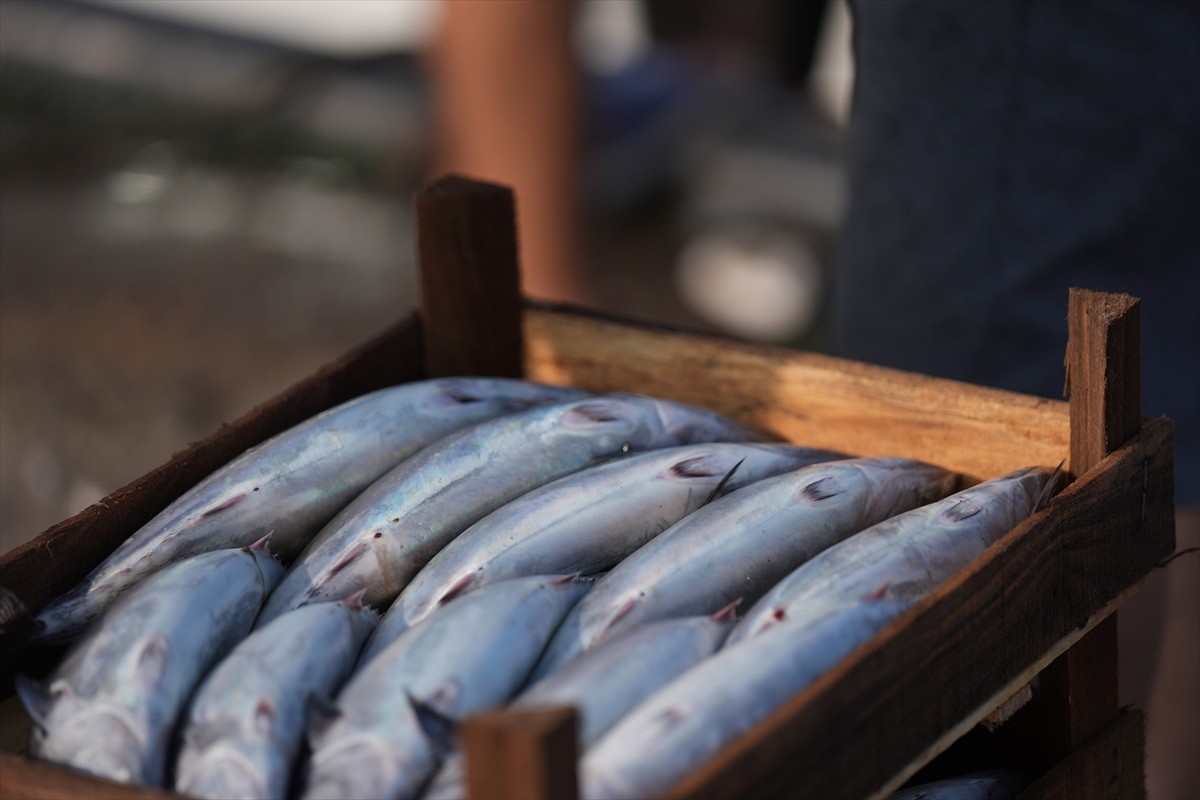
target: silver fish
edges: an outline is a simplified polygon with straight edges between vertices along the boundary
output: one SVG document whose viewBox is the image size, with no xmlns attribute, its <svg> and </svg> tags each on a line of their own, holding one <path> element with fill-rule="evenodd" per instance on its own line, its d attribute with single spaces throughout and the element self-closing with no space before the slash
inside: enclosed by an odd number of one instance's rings
<svg viewBox="0 0 1200 800">
<path fill-rule="evenodd" d="M 331 698 L 351 674 L 364 641 L 377 620 L 377 614 L 362 607 L 357 596 L 341 602 L 314 604 L 285 615 L 243 640 L 208 676 L 197 691 L 182 727 L 182 745 L 176 764 L 174 790 L 193 797 L 265 800 L 287 796 L 292 772 L 301 750 L 311 694 Z"/>
<path fill-rule="evenodd" d="M 200 552 L 249 545 L 270 532 L 272 551 L 289 562 L 333 515 L 382 474 L 424 446 L 466 426 L 537 404 L 561 402 L 586 395 L 582 392 L 515 380 L 483 378 L 454 378 L 406 384 L 370 393 L 317 415 L 252 448 L 194 486 L 137 531 L 76 586 L 36 615 L 34 642 L 66 642 L 125 589 L 172 562 Z"/>
<path fill-rule="evenodd" d="M 832 547 L 796 569 L 777 584 L 757 602 L 730 636 L 730 644 L 755 635 L 782 620 L 801 622 L 825 615 L 831 608 L 853 604 L 872 591 L 912 604 L 970 563 L 991 544 L 1031 514 L 1057 474 L 1045 468 L 1028 468 L 969 488 L 944 499 L 886 520 Z"/>
<path fill-rule="evenodd" d="M 260 543 L 251 548 L 221 550 L 195 556 L 165 569 L 121 597 L 74 645 L 45 688 L 30 679 L 18 678 L 17 690 L 34 723 L 29 750 L 33 755 L 120 782 L 162 786 L 171 732 L 189 697 L 206 672 L 248 632 L 265 598 L 284 571 Z"/>
<path fill-rule="evenodd" d="M 625 714 L 664 685 L 713 654 L 720 646 L 734 623 L 733 608 L 729 607 L 714 615 L 679 618 L 647 624 L 603 643 L 562 669 L 522 692 L 509 706 L 515 709 L 531 709 L 558 706 L 574 706 L 579 714 L 578 745 L 581 749 L 588 747 Z M 456 753 L 443 766 L 424 796 L 425 800 L 466 799 L 465 758 Z"/>
<path fill-rule="evenodd" d="M 563 622 L 535 671 L 534 680 L 546 676 L 607 636 L 653 619 L 699 613 L 742 597 L 751 603 L 793 569 L 831 545 L 890 516 L 945 496 L 957 483 L 957 474 L 905 458 L 847 460 L 814 465 L 759 481 L 705 506 L 653 539 L 610 571 Z"/>
<path fill-rule="evenodd" d="M 972 773 L 911 786 L 893 793 L 887 800 L 1012 800 L 1028 785 L 1028 780 L 1018 773 L 1007 770 L 991 770 L 983 772 Z"/>
<path fill-rule="evenodd" d="M 569 576 L 561 579 L 536 576 L 494 584 L 449 605 L 419 625 L 410 629 L 352 677 L 336 700 L 336 714 L 312 733 L 313 752 L 303 796 L 315 800 L 333 797 L 374 798 L 412 798 L 437 767 L 440 749 L 427 735 L 418 714 L 432 714 L 455 721 L 477 711 L 504 703 L 522 685 L 539 652 L 564 614 L 590 586 L 590 581 Z"/>
<path fill-rule="evenodd" d="M 712 498 L 770 476 L 805 465 L 844 457 L 827 451 L 772 444 L 719 443 L 668 448 L 607 463 L 559 479 L 514 500 L 481 519 L 448 544 L 406 586 L 374 632 L 366 649 L 365 659 L 449 599 L 497 581 L 526 575 L 578 573 L 591 574 L 604 571 Z"/>
<path fill-rule="evenodd" d="M 655 797 L 663 794 L 828 671 L 903 611 L 902 605 L 893 601 L 863 602 L 837 612 L 810 626 L 783 625 L 735 646 L 728 646 L 664 687 L 622 718 L 582 758 L 580 773 L 581 796 L 587 800 Z"/>
<path fill-rule="evenodd" d="M 737 440 L 759 438 L 755 433 L 715 413 L 689 406 L 644 397 L 612 395 L 525 411 L 473 427 L 435 443 L 386 474 L 335 517 L 308 546 L 268 602 L 260 624 L 291 608 L 366 589 L 365 602 L 378 608 L 393 601 L 412 577 L 445 545 L 473 523 L 522 494 L 555 479 L 624 453 L 698 441 Z"/>
</svg>

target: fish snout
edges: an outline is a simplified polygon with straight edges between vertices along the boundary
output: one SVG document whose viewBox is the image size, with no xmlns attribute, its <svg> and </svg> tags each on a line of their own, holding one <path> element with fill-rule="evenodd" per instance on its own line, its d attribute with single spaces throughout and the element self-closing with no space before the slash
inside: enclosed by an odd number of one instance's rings
<svg viewBox="0 0 1200 800">
<path fill-rule="evenodd" d="M 236 800 L 269 800 L 273 793 L 269 790 L 266 779 L 241 753 L 229 748 L 216 748 L 178 777 L 175 783 L 175 789 L 191 797 Z"/>
<path fill-rule="evenodd" d="M 68 724 L 57 725 L 46 735 L 38 754 L 48 760 L 67 764 L 94 775 L 119 782 L 153 785 L 159 781 L 161 766 L 150 763 L 146 744 L 134 729 L 133 723 L 117 710 L 99 709 L 81 714 Z"/>
</svg>

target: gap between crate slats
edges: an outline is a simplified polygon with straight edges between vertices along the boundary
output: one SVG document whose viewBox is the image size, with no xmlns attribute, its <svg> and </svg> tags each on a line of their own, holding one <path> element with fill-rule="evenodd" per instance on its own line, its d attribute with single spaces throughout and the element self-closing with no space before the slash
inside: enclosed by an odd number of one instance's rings
<svg viewBox="0 0 1200 800">
<path fill-rule="evenodd" d="M 991 714 L 1051 663 L 1126 602 L 1149 581 L 1153 573 L 1149 573 L 1140 580 L 1122 592 L 1099 612 L 1088 619 L 1085 625 L 1058 641 L 1034 663 L 932 744 L 876 792 L 870 796 L 868 800 L 881 800 L 896 791 L 915 774 Z"/>
</svg>

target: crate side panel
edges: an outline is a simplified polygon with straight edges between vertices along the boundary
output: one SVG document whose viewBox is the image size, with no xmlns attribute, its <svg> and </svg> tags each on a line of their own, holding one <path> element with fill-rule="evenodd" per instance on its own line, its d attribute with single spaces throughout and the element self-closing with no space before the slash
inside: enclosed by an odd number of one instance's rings
<svg viewBox="0 0 1200 800">
<path fill-rule="evenodd" d="M 1112 798 L 1116 800 L 1142 800 L 1146 797 L 1145 780 L 1145 718 L 1143 713 L 1134 707 L 1123 711 L 1118 719 L 1084 744 L 1021 793 L 1017 800 L 1091 800 L 1095 798 Z"/>
<path fill-rule="evenodd" d="M 399 324 L 327 366 L 177 454 L 167 462 L 25 544 L 0 557 L 0 586 L 14 592 L 32 614 L 76 583 L 132 533 L 192 485 L 250 447 L 327 408 L 374 389 L 421 377 L 421 332 L 415 314 Z"/>
<path fill-rule="evenodd" d="M 671 797 L 778 796 L 868 796 L 926 754 L 928 743 L 941 740 L 995 698 L 1065 640 L 1094 624 L 1127 589 L 1142 580 L 1174 547 L 1171 440 L 1173 427 L 1165 418 L 1151 423 L 1130 443 L 1066 489 L 1046 508 L 991 547 L 978 561 L 678 786 Z"/>
<path fill-rule="evenodd" d="M 0 751 L 0 798 L 15 800 L 110 800 L 179 800 L 179 795 L 158 790 L 115 783 L 49 764 Z"/>
<path fill-rule="evenodd" d="M 1055 466 L 1068 455 L 1069 423 L 1066 403 L 887 369 L 820 355 L 661 330 L 533 306 L 525 315 L 526 373 L 532 379 L 602 391 L 633 391 L 704 405 L 795 443 L 842 450 L 860 456 L 901 455 L 927 460 L 965 473 L 977 480 L 1035 464 Z"/>
</svg>

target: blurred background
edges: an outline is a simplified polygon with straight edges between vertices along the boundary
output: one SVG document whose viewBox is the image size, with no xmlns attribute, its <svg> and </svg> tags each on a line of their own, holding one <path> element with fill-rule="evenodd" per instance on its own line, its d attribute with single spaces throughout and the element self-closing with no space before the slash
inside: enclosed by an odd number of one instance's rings
<svg viewBox="0 0 1200 800">
<path fill-rule="evenodd" d="M 416 305 L 411 194 L 448 162 L 439 139 L 428 52 L 445 11 L 436 0 L 92 0 L 88 2 L 7 0 L 0 4 L 0 521 L 1 552 L 97 500 L 399 318 Z M 583 284 L 569 299 L 638 318 L 820 348 L 823 292 L 844 197 L 838 151 L 850 90 L 849 15 L 841 2 L 806 6 L 767 2 L 678 4 L 582 0 L 571 22 L 570 45 L 580 67 L 581 133 L 576 270 Z"/>
<path fill-rule="evenodd" d="M 447 7 L 436 0 L 0 0 L 0 552 L 5 552 L 137 477 L 408 313 L 417 304 L 411 195 L 448 166 L 508 183 L 452 134 L 475 123 L 455 114 L 453 81 L 464 61 L 446 41 Z M 843 0 L 797 3 L 768 0 L 579 0 L 565 24 L 578 122 L 569 207 L 545 207 L 535 191 L 517 187 L 527 291 L 632 317 L 775 343 L 823 350 L 835 241 L 847 199 L 841 153 L 853 79 L 850 17 Z M 1194 753 L 1195 717 L 1166 698 L 1150 720 L 1186 716 L 1166 738 Z M 1184 621 L 1186 640 L 1170 658 L 1178 681 L 1197 681 L 1195 627 Z M 548 104 L 540 79 L 556 74 L 536 64 L 529 92 L 502 99 L 530 115 Z M 539 283 L 542 268 L 569 261 L 571 285 Z M 1195 581 L 1177 601 L 1195 607 Z M 1151 733 L 1152 798 L 1154 785 L 1156 734 Z M 452 37 L 470 50 L 470 31 Z"/>
</svg>

